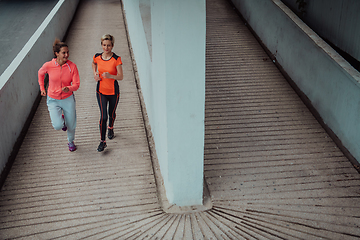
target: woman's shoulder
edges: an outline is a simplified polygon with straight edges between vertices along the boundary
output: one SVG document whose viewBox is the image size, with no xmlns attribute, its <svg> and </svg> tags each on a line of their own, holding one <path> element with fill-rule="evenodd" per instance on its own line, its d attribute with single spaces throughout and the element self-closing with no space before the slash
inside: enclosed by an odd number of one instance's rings
<svg viewBox="0 0 360 240">
<path fill-rule="evenodd" d="M 112 57 L 116 60 L 119 60 L 117 59 L 121 57 L 116 54 L 114 52 Z"/>
<path fill-rule="evenodd" d="M 68 60 L 65 62 L 69 65 L 77 65 L 75 63 L 69 60 Z"/>
<path fill-rule="evenodd" d="M 102 53 L 96 53 L 94 56 L 94 58 L 96 58 L 102 55 Z"/>
<path fill-rule="evenodd" d="M 77 68 L 77 65 L 73 62 L 69 60 L 66 61 L 66 62 L 68 65 L 69 66 L 72 68 L 74 67 Z"/>
<path fill-rule="evenodd" d="M 45 64 L 55 64 L 56 62 L 56 58 L 52 58 L 51 60 L 44 63 Z"/>
<path fill-rule="evenodd" d="M 54 66 L 55 64 L 56 59 L 54 57 L 53 59 L 44 63 L 42 67 L 45 67 Z"/>
</svg>

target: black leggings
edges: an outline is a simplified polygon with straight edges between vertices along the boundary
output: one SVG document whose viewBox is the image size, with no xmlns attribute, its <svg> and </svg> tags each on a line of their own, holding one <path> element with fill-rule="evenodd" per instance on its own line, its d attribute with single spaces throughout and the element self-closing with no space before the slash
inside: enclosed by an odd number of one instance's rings
<svg viewBox="0 0 360 240">
<path fill-rule="evenodd" d="M 116 116 L 116 110 L 119 100 L 119 98 L 120 94 L 110 95 L 104 95 L 98 92 L 96 92 L 97 99 L 100 110 L 100 115 L 101 113 L 99 125 L 101 137 L 101 141 L 105 141 L 106 132 L 107 126 L 106 124 L 108 119 L 108 114 L 109 116 L 109 127 L 111 128 L 113 127 Z M 107 108 L 108 105 L 108 110 Z"/>
</svg>

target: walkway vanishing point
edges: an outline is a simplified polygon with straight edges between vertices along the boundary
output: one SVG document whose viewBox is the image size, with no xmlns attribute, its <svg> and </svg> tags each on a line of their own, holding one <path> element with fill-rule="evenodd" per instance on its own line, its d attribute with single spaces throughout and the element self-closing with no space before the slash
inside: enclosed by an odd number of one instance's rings
<svg viewBox="0 0 360 240">
<path fill-rule="evenodd" d="M 72 154 L 67 150 L 65 134 L 52 129 L 44 97 L 40 104 L 12 168 L 0 193 L 0 239 L 360 239 L 360 217 L 359 196 L 360 176 L 309 111 L 269 58 L 229 3 L 225 0 L 207 0 L 206 102 L 205 137 L 205 176 L 211 195 L 213 208 L 205 212 L 174 214 L 164 213 L 157 198 L 156 184 L 133 69 L 120 2 L 109 0 L 83 0 L 80 4 L 75 20 L 70 29 L 67 39 L 71 53 L 70 59 L 78 65 L 81 76 L 81 87 L 76 93 L 78 120 L 76 140 L 79 149 Z M 121 96 L 116 126 L 116 138 L 109 142 L 106 152 L 96 153 L 99 115 L 95 95 L 95 84 L 92 78 L 90 63 L 99 39 L 105 30 L 114 34 L 117 40 L 114 51 L 123 58 L 125 80 L 121 82 Z"/>
</svg>

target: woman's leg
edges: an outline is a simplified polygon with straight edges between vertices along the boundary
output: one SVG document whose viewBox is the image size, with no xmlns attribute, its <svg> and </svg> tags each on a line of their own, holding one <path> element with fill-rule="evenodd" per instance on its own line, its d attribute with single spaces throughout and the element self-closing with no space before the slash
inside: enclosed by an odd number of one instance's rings
<svg viewBox="0 0 360 240">
<path fill-rule="evenodd" d="M 60 103 L 59 101 L 61 100 L 54 99 L 48 96 L 47 98 L 47 102 L 48 110 L 50 115 L 52 126 L 53 126 L 55 130 L 61 130 L 64 125 L 64 120 L 62 117 L 62 108 Z"/>
<path fill-rule="evenodd" d="M 109 122 L 108 133 L 108 137 L 109 139 L 113 139 L 115 137 L 113 128 L 115 119 L 116 119 L 116 111 L 119 100 L 119 94 L 111 96 L 109 103 Z"/>
<path fill-rule="evenodd" d="M 100 110 L 100 119 L 99 124 L 101 139 L 103 141 L 105 141 L 105 137 L 106 133 L 107 125 L 106 126 L 107 120 L 107 106 L 108 100 L 106 96 L 98 92 L 96 92 L 97 99 Z"/>
<path fill-rule="evenodd" d="M 74 141 L 75 137 L 75 130 L 77 121 L 76 114 L 76 103 L 74 95 L 62 100 L 62 106 L 64 114 L 65 119 L 65 123 L 67 127 L 67 130 L 68 142 L 72 143 Z"/>
<path fill-rule="evenodd" d="M 112 95 L 109 99 L 109 128 L 113 128 L 114 122 L 116 118 L 116 111 L 119 100 L 120 93 L 116 95 Z"/>
</svg>

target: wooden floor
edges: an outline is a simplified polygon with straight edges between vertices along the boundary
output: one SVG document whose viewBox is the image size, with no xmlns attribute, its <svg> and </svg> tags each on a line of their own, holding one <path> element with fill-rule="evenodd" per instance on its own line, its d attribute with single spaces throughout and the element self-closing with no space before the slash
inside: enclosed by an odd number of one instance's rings
<svg viewBox="0 0 360 240">
<path fill-rule="evenodd" d="M 286 81 L 226 0 L 207 0 L 206 96 L 205 143 L 205 176 L 211 195 L 213 208 L 206 212 L 171 214 L 163 212 L 157 198 L 157 192 L 152 164 L 125 29 L 120 2 L 111 0 L 83 0 L 67 39 L 70 50 L 70 59 L 78 65 L 82 83 L 76 94 L 78 123 L 75 142 L 79 149 L 71 154 L 67 149 L 65 132 L 52 130 L 45 100 L 41 102 L 9 175 L 0 193 L 0 239 L 360 239 L 360 216 L 359 197 L 360 175 L 343 155 Z M 95 96 L 95 84 L 91 71 L 91 59 L 94 53 L 101 51 L 99 40 L 103 33 L 112 33 L 116 39 L 114 51 L 122 57 L 125 78 L 120 84 L 121 96 L 115 128 L 116 139 L 108 141 L 108 147 L 102 154 L 96 151 L 99 140 L 98 126 L 99 112 Z"/>
</svg>

